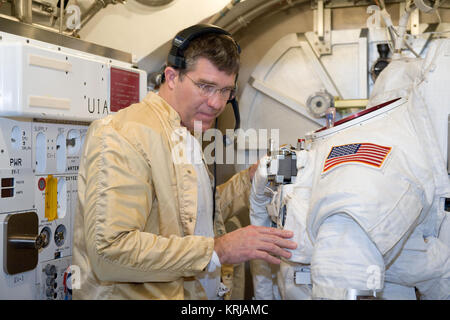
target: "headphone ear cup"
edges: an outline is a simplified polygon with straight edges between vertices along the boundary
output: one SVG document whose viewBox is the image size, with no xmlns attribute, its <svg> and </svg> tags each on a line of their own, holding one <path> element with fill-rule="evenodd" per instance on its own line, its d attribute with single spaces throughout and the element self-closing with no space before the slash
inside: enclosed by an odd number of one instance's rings
<svg viewBox="0 0 450 320">
<path fill-rule="evenodd" d="M 163 82 L 164 84 L 165 78 L 165 71 L 166 65 L 164 64 L 159 71 L 156 71 L 152 73 L 148 74 L 147 79 L 149 85 L 156 89 L 160 87 Z"/>
</svg>

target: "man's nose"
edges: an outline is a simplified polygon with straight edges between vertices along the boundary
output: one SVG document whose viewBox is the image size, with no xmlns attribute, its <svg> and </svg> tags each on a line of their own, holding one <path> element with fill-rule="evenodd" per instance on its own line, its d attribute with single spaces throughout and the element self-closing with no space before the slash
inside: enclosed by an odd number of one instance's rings
<svg viewBox="0 0 450 320">
<path fill-rule="evenodd" d="M 218 111 L 219 111 L 224 108 L 227 102 L 226 99 L 224 99 L 220 93 L 221 92 L 216 91 L 215 93 L 208 98 L 208 105 L 212 108 Z"/>
</svg>

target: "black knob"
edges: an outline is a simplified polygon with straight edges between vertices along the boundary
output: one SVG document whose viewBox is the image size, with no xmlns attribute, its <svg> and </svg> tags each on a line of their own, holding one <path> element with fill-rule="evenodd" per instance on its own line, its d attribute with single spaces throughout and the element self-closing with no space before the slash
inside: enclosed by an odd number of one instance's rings
<svg viewBox="0 0 450 320">
<path fill-rule="evenodd" d="M 49 297 L 53 297 L 54 293 L 54 292 L 53 288 L 47 288 L 46 291 L 46 296 Z"/>
<path fill-rule="evenodd" d="M 48 277 L 47 277 L 46 281 L 46 285 L 49 287 L 53 287 L 55 283 L 55 281 L 54 277 L 50 277 L 52 276 Z"/>
<path fill-rule="evenodd" d="M 52 275 L 56 274 L 56 267 L 53 265 L 47 264 L 44 270 L 45 274 L 49 276 L 54 276 Z"/>
</svg>

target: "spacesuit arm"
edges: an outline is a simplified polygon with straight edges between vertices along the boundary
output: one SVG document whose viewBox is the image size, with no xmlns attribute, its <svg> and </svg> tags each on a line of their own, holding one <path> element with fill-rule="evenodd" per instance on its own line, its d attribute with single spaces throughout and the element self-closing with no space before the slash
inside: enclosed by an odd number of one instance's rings
<svg viewBox="0 0 450 320">
<path fill-rule="evenodd" d="M 103 281 L 135 282 L 172 281 L 185 277 L 193 276 L 204 269 L 211 259 L 215 239 L 198 236 L 182 236 L 172 235 L 167 237 L 143 231 L 149 221 L 155 195 L 148 163 L 137 152 L 132 145 L 112 128 L 108 126 L 92 128 L 92 134 L 88 136 L 83 159 L 85 188 L 81 189 L 84 211 L 84 230 L 88 256 L 97 277 Z"/>
<path fill-rule="evenodd" d="M 406 243 L 400 255 L 389 268 L 386 273 L 386 280 L 391 282 L 410 287 L 416 287 L 419 291 L 421 295 L 421 299 L 450 299 L 450 247 L 441 239 L 433 236 L 425 237 L 420 229 L 416 229 Z M 449 226 L 444 223 L 441 228 L 441 233 L 445 232 L 449 233 Z"/>
<path fill-rule="evenodd" d="M 271 198 L 265 194 L 267 182 L 268 182 L 267 165 L 269 158 L 266 156 L 260 159 L 257 169 L 255 173 L 251 188 L 250 197 L 249 199 L 250 203 L 250 220 L 252 225 L 271 227 L 271 220 L 266 209 L 266 205 L 270 202 Z"/>
<path fill-rule="evenodd" d="M 270 218 L 267 212 L 266 205 L 270 202 L 270 198 L 264 195 L 267 179 L 267 173 L 266 166 L 268 158 L 265 157 L 261 159 L 255 174 L 250 195 L 250 221 L 252 225 L 270 227 L 272 223 Z M 250 264 L 254 290 L 254 298 L 257 300 L 270 300 L 274 299 L 273 288 L 274 284 L 272 279 L 275 275 L 270 264 L 261 260 L 252 260 Z"/>
</svg>

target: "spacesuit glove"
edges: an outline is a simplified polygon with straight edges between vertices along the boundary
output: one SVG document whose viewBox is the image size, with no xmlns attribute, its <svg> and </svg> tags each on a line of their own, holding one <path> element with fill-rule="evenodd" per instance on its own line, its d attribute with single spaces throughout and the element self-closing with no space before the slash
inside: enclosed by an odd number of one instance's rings
<svg viewBox="0 0 450 320">
<path fill-rule="evenodd" d="M 251 191 L 250 196 L 250 218 L 251 224 L 261 226 L 270 226 L 271 224 L 270 219 L 267 212 L 266 204 L 270 202 L 271 197 L 265 194 L 265 191 L 268 180 L 267 166 L 269 159 L 267 155 L 260 159 L 260 160 L 253 179 Z"/>
<path fill-rule="evenodd" d="M 269 161 L 269 157 L 266 155 L 259 160 L 258 166 L 255 173 L 252 184 L 252 188 L 251 193 L 254 194 L 256 199 L 259 200 L 264 200 L 263 197 L 265 197 L 265 190 L 268 180 L 268 176 L 267 165 Z"/>
</svg>

